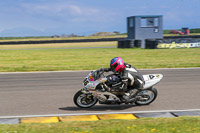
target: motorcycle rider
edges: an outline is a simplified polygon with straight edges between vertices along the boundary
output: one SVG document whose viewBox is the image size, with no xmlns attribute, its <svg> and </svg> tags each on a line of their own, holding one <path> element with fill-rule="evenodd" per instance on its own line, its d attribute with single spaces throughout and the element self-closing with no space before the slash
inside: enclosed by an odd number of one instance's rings
<svg viewBox="0 0 200 133">
<path fill-rule="evenodd" d="M 110 68 L 101 68 L 101 70 L 107 72 L 112 71 L 117 74 L 121 77 L 121 80 L 123 84 L 121 88 L 122 89 L 126 92 L 123 96 L 123 99 L 125 103 L 128 103 L 132 101 L 139 91 L 143 89 L 144 83 L 145 83 L 142 75 L 138 70 L 129 64 L 124 62 L 122 58 L 120 57 L 114 57 L 110 62 Z"/>
</svg>

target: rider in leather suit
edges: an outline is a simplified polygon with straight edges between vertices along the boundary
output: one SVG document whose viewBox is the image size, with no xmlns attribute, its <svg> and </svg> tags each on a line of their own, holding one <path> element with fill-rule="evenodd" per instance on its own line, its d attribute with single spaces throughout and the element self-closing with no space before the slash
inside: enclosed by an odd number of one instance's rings
<svg viewBox="0 0 200 133">
<path fill-rule="evenodd" d="M 125 63 L 121 57 L 116 57 L 112 59 L 110 63 L 110 68 L 101 68 L 101 70 L 106 72 L 113 71 L 113 72 L 118 74 L 121 78 L 121 80 L 123 83 L 122 89 L 126 92 L 123 96 L 123 101 L 127 103 L 132 101 L 135 96 L 136 96 L 139 91 L 143 89 L 144 81 L 142 74 L 135 68 L 129 64 Z"/>
</svg>

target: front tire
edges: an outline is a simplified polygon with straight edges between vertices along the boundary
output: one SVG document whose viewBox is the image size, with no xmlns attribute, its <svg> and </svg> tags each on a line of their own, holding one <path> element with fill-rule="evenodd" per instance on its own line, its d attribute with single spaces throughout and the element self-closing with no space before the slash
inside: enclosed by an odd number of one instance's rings
<svg viewBox="0 0 200 133">
<path fill-rule="evenodd" d="M 148 105 L 153 102 L 156 98 L 158 94 L 157 89 L 155 88 L 151 88 L 143 90 L 137 94 L 137 98 L 138 97 L 140 98 L 134 103 L 137 105 Z"/>
<path fill-rule="evenodd" d="M 79 91 L 75 94 L 73 99 L 75 104 L 79 107 L 82 108 L 89 108 L 95 105 L 97 102 L 98 101 L 97 98 L 96 99 L 93 95 L 89 94 L 84 94 L 81 90 Z"/>
</svg>

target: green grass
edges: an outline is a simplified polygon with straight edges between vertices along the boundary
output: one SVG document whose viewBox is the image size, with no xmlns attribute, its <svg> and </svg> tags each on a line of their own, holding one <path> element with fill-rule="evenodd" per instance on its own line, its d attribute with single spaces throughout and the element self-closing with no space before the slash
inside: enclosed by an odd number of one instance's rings
<svg viewBox="0 0 200 133">
<path fill-rule="evenodd" d="M 127 62 L 138 68 L 179 68 L 196 67 L 200 67 L 200 48 L 182 49 L 128 49 L 106 48 L 100 48 L 98 49 L 45 49 L 23 50 L 0 50 L 0 72 L 12 72 L 43 71 L 47 71 L 70 70 L 93 70 L 102 67 L 109 67 L 110 60 L 114 57 L 119 56 L 123 58 Z M 12 49 L 12 47 L 9 48 Z"/>
<path fill-rule="evenodd" d="M 167 33 L 169 34 L 163 34 L 164 38 L 166 36 L 188 36 L 186 35 L 173 34 Z M 191 33 L 188 35 L 200 35 L 200 33 Z"/>
<path fill-rule="evenodd" d="M 116 47 L 117 45 L 117 41 L 110 41 L 108 42 L 86 42 L 80 43 L 82 42 L 78 43 L 58 43 L 42 44 L 29 44 L 13 45 L 0 45 L 0 50 L 11 49 L 32 49 L 47 48 L 70 48 L 74 47 L 72 48 L 83 47 L 106 47 L 111 46 Z"/>
<path fill-rule="evenodd" d="M 57 123 L 41 124 L 33 123 L 35 124 L 29 124 L 7 125 L 0 125 L 0 132 L 3 133 L 199 133 L 200 131 L 200 117 L 181 117 L 177 118 L 144 118 L 133 120 L 103 120 L 91 122 L 61 122 Z"/>
</svg>

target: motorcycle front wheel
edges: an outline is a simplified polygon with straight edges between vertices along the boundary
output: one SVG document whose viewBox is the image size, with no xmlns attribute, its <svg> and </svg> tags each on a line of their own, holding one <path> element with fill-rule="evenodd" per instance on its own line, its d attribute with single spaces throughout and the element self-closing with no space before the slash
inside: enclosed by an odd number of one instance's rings
<svg viewBox="0 0 200 133">
<path fill-rule="evenodd" d="M 84 94 L 81 90 L 79 91 L 75 94 L 73 99 L 75 104 L 79 107 L 82 108 L 89 108 L 95 105 L 97 102 L 98 101 L 97 98 L 96 99 L 93 95 L 89 94 Z"/>
<path fill-rule="evenodd" d="M 158 94 L 157 89 L 155 88 L 148 88 L 150 89 L 146 89 L 141 91 L 137 94 L 138 100 L 134 103 L 137 105 L 148 105 L 153 102 L 156 98 Z"/>
</svg>

